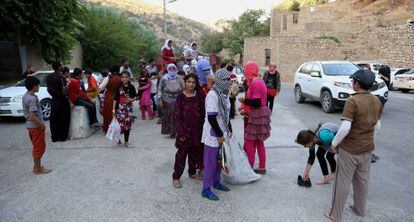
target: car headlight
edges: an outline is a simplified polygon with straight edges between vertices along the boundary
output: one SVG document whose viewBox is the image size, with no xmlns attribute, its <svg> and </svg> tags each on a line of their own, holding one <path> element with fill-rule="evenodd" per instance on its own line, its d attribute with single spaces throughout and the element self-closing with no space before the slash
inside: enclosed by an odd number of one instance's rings
<svg viewBox="0 0 414 222">
<path fill-rule="evenodd" d="M 336 82 L 335 80 L 334 85 L 341 88 L 351 89 L 353 88 L 351 84 L 347 83 L 339 82 Z"/>
<path fill-rule="evenodd" d="M 22 102 L 23 95 L 18 95 L 20 96 L 15 96 L 11 98 L 11 102 Z"/>
</svg>

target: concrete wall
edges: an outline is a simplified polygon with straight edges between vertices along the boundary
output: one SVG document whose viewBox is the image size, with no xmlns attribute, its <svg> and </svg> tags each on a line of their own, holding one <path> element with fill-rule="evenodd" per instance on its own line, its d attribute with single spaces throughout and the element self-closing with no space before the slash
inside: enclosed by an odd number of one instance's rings
<svg viewBox="0 0 414 222">
<path fill-rule="evenodd" d="M 51 65 L 46 63 L 38 52 L 36 48 L 32 46 L 24 46 L 24 47 L 26 51 L 26 61 L 22 61 L 22 65 L 24 66 L 24 71 L 27 64 L 31 64 L 35 66 L 37 71 L 38 70 L 52 70 Z M 70 53 L 71 57 L 71 61 L 67 64 L 63 65 L 70 67 L 68 68 L 82 67 L 83 57 L 83 51 L 81 46 L 79 42 L 78 44 L 74 46 Z"/>
</svg>

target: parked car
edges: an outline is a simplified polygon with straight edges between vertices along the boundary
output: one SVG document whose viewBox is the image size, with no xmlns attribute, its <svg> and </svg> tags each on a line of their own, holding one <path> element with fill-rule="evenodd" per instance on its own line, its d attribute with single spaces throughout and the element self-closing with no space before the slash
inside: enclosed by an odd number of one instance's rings
<svg viewBox="0 0 414 222">
<path fill-rule="evenodd" d="M 352 86 L 351 79 L 348 77 L 360 69 L 356 64 L 346 61 L 317 61 L 313 62 L 303 63 L 294 75 L 294 87 L 295 99 L 297 103 L 302 103 L 307 99 L 320 102 L 322 106 L 323 111 L 329 113 L 333 112 L 338 108 L 342 108 L 349 97 L 355 93 Z M 377 76 L 376 77 L 375 83 L 370 90 L 372 94 L 378 96 L 383 103 L 386 103 L 388 99 L 388 89 L 384 81 Z"/>
<path fill-rule="evenodd" d="M 234 66 L 234 68 L 232 72 L 234 74 L 237 76 L 237 82 L 239 86 L 240 91 L 244 91 L 244 88 L 243 83 L 245 79 L 245 75 L 242 67 L 238 66 Z"/>
<path fill-rule="evenodd" d="M 411 70 L 395 77 L 394 87 L 404 93 L 408 93 L 410 90 L 414 90 L 414 69 Z"/>
<path fill-rule="evenodd" d="M 390 79 L 390 85 L 389 90 L 397 90 L 397 88 L 395 88 L 393 83 L 395 82 L 395 77 L 399 75 L 403 74 L 411 70 L 412 69 L 406 68 L 391 68 Z"/>
<path fill-rule="evenodd" d="M 18 117 L 22 117 L 23 115 L 22 99 L 27 90 L 26 89 L 24 84 L 25 82 L 25 78 L 13 86 L 5 88 L 0 91 L 0 116 Z M 40 102 L 43 114 L 44 119 L 46 120 L 50 119 L 52 98 L 47 91 L 46 77 L 54 71 L 37 71 L 31 76 L 36 76 L 40 81 L 40 88 L 37 94 L 38 98 Z M 86 78 L 84 76 L 83 81 L 86 89 L 88 87 Z M 96 80 L 99 76 L 93 75 Z M 72 72 L 73 70 L 69 71 Z"/>
<path fill-rule="evenodd" d="M 376 74 L 378 74 L 379 68 L 383 65 L 381 62 L 377 61 L 357 61 L 353 63 L 357 64 L 361 69 L 366 68 L 370 70 Z"/>
</svg>

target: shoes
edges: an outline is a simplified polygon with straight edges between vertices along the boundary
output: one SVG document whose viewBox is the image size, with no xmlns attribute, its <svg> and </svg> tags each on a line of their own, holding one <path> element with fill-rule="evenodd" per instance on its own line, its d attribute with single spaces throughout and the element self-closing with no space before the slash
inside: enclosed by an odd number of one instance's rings
<svg viewBox="0 0 414 222">
<path fill-rule="evenodd" d="M 214 187 L 216 189 L 226 192 L 230 191 L 230 189 L 223 185 L 219 182 L 214 182 L 213 188 Z"/>
<path fill-rule="evenodd" d="M 309 179 L 305 181 L 304 180 L 304 185 L 306 188 L 310 188 L 312 185 L 311 180 Z"/>
<path fill-rule="evenodd" d="M 201 193 L 202 197 L 206 198 L 212 201 L 218 201 L 219 199 L 211 190 L 209 187 L 208 189 L 204 189 Z"/>
<path fill-rule="evenodd" d="M 265 175 L 266 173 L 266 169 L 262 169 L 256 168 L 258 169 L 254 169 L 254 172 L 258 174 Z"/>
<path fill-rule="evenodd" d="M 146 117 L 142 117 L 142 120 L 146 120 Z"/>
<path fill-rule="evenodd" d="M 127 148 L 132 148 L 132 144 L 128 143 L 126 143 L 123 145 Z"/>
<path fill-rule="evenodd" d="M 173 180 L 172 184 L 173 182 L 173 187 L 178 189 L 183 187 L 182 186 L 182 185 L 180 181 L 178 180 Z"/>
<path fill-rule="evenodd" d="M 203 176 L 198 173 L 194 173 L 196 174 L 190 175 L 188 176 L 192 179 L 199 180 L 203 180 Z"/>
<path fill-rule="evenodd" d="M 309 179 L 305 181 L 303 179 L 301 175 L 298 175 L 298 177 L 297 182 L 299 186 L 309 188 L 312 186 L 311 180 Z"/>
<path fill-rule="evenodd" d="M 371 163 L 376 163 L 380 158 L 376 155 L 373 153 L 372 152 L 371 159 Z"/>
<path fill-rule="evenodd" d="M 298 175 L 297 182 L 298 185 L 302 187 L 304 186 L 304 182 L 302 176 L 300 175 Z"/>
</svg>

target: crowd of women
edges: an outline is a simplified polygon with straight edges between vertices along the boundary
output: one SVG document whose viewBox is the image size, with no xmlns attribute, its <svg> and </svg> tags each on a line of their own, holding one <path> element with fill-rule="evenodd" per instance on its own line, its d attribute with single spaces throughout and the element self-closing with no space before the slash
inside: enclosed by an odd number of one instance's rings
<svg viewBox="0 0 414 222">
<path fill-rule="evenodd" d="M 114 65 L 108 70 L 102 70 L 100 78 L 95 79 L 90 69 L 83 70 L 76 68 L 69 75 L 69 69 L 62 67 L 61 62 L 54 64 L 55 72 L 49 77 L 48 88 L 53 97 L 54 103 L 52 109 L 51 128 L 53 141 L 63 141 L 67 139 L 68 130 L 53 126 L 63 123 L 69 124 L 68 110 L 75 105 L 84 106 L 88 111 L 90 122 L 90 127 L 100 127 L 96 117 L 98 109 L 103 117 L 103 132 L 107 133 L 111 123 L 114 119 L 118 122 L 124 142 L 116 141 L 118 146 L 130 147 L 129 138 L 132 124 L 137 117 L 133 113 L 134 102 L 139 101 L 142 120 L 146 120 L 146 113 L 151 120 L 158 116 L 158 122 L 161 126 L 161 133 L 175 139 L 175 145 L 177 149 L 172 177 L 172 183 L 175 188 L 182 188 L 180 180 L 185 168 L 185 163 L 188 158 L 188 173 L 190 178 L 203 181 L 202 197 L 212 200 L 219 200 L 212 188 L 224 191 L 230 191 L 220 181 L 221 166 L 217 164 L 221 154 L 220 149 L 226 139 L 232 136 L 233 129 L 230 121 L 236 114 L 236 100 L 239 86 L 236 79 L 232 64 L 224 64 L 214 73 L 211 65 L 206 55 L 197 49 L 198 45 L 194 42 L 183 51 L 184 63 L 177 62 L 172 40 L 167 40 L 162 49 L 162 60 L 160 65 L 156 60 L 150 60 L 147 66 L 144 60 L 139 60 L 140 72 L 137 87 L 132 84 L 133 75 L 128 59 L 123 59 L 120 65 Z M 244 84 L 247 89 L 245 96 L 238 99 L 241 104 L 238 110 L 244 121 L 244 148 L 252 169 L 254 165 L 256 148 L 259 156 L 259 167 L 253 170 L 257 173 L 266 175 L 266 154 L 264 142 L 270 135 L 270 117 L 273 106 L 274 98 L 280 90 L 280 77 L 275 64 L 271 64 L 263 79 L 259 75 L 259 66 L 254 62 L 248 62 L 244 68 L 246 79 Z M 84 87 L 82 73 L 86 74 L 87 88 Z"/>
</svg>

